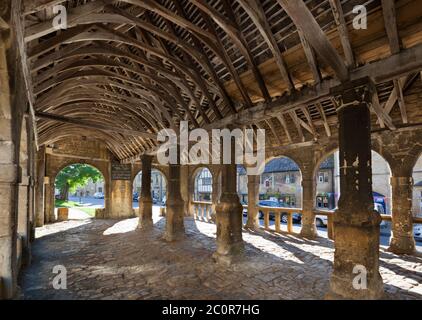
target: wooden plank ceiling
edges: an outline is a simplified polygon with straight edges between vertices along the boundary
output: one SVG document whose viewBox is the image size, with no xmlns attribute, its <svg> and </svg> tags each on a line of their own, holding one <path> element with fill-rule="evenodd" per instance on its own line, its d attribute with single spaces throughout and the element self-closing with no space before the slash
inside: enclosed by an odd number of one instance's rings
<svg viewBox="0 0 422 320">
<path fill-rule="evenodd" d="M 23 11 L 18 22 L 21 49 L 28 88 L 35 112 L 40 144 L 48 144 L 73 135 L 91 136 L 105 141 L 113 153 L 122 161 L 134 160 L 143 153 L 156 147 L 155 135 L 161 128 L 177 128 L 180 120 L 188 120 L 191 127 L 221 127 L 227 124 L 266 129 L 270 145 L 282 146 L 331 136 L 337 122 L 334 100 L 329 94 L 329 87 L 359 75 L 368 75 L 374 80 L 372 108 L 375 126 L 392 130 L 412 122 L 404 100 L 405 92 L 417 78 L 420 62 L 412 65 L 414 59 L 407 59 L 409 66 L 403 64 L 404 55 L 420 57 L 422 37 L 422 2 L 418 0 L 369 0 L 365 2 L 368 13 L 368 30 L 356 30 L 352 28 L 353 7 L 363 1 L 355 0 L 128 0 L 123 1 L 103 0 L 18 0 L 23 2 L 19 10 Z M 53 5 L 62 4 L 67 8 L 68 26 L 67 30 L 55 30 L 52 23 Z M 376 67 L 377 60 L 386 68 Z"/>
</svg>

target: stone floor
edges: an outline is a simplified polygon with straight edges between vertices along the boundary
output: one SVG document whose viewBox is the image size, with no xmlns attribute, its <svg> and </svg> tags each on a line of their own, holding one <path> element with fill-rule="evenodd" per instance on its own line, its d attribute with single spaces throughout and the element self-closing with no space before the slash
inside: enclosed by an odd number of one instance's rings
<svg viewBox="0 0 422 320">
<path fill-rule="evenodd" d="M 20 280 L 21 298 L 26 299 L 322 299 L 327 291 L 333 256 L 333 244 L 329 239 L 320 238 L 316 241 L 309 241 L 290 235 L 261 234 L 246 232 L 242 233 L 246 244 L 245 260 L 228 268 L 216 265 L 210 258 L 215 249 L 215 224 L 186 219 L 186 239 L 178 243 L 166 243 L 161 238 L 166 221 L 154 215 L 155 228 L 149 235 L 136 230 L 137 218 L 121 221 L 99 220 L 76 220 L 58 223 L 37 229 L 37 240 L 33 246 L 33 264 L 23 272 Z M 401 257 L 381 250 L 381 273 L 385 283 L 386 299 L 422 299 L 422 257 Z M 67 290 L 55 290 L 52 285 L 53 269 L 58 264 L 67 268 Z"/>
</svg>

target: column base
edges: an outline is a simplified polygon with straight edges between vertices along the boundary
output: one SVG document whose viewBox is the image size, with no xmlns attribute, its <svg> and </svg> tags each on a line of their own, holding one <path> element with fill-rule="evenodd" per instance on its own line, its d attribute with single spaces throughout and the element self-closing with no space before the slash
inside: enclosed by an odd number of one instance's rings
<svg viewBox="0 0 422 320">
<path fill-rule="evenodd" d="M 170 199 L 167 203 L 166 218 L 166 229 L 164 234 L 163 239 L 169 242 L 179 241 L 185 239 L 184 216 L 184 201 L 171 201 Z"/>
<path fill-rule="evenodd" d="M 357 274 L 353 274 L 352 278 L 348 274 L 332 273 L 330 281 L 330 287 L 324 298 L 326 300 L 379 300 L 385 297 L 383 282 L 381 277 L 379 274 L 371 279 L 371 286 L 368 279 L 368 286 L 366 290 L 357 290 L 350 286 Z"/>
<path fill-rule="evenodd" d="M 300 236 L 304 237 L 305 238 L 312 240 L 316 239 L 318 236 L 317 231 L 315 226 L 309 226 L 303 225 L 301 229 Z"/>
<path fill-rule="evenodd" d="M 301 236 L 305 238 L 310 239 L 312 240 L 317 238 L 318 234 L 317 235 L 317 230 L 315 222 L 315 216 L 313 212 L 305 211 L 302 215 L 302 225 L 300 233 Z"/>
<path fill-rule="evenodd" d="M 237 193 L 222 200 L 217 207 L 217 251 L 212 255 L 215 262 L 225 265 L 229 265 L 239 260 L 243 256 L 244 248 L 244 244 L 242 238 L 242 212 L 243 208 L 238 199 Z"/>
<path fill-rule="evenodd" d="M 152 214 L 152 200 L 142 200 L 139 204 L 139 218 L 138 229 L 144 230 L 148 230 L 152 229 L 153 225 Z"/>
<path fill-rule="evenodd" d="M 247 221 L 244 227 L 246 229 L 253 230 L 255 231 L 260 229 L 259 225 L 256 221 L 252 221 L 248 220 Z"/>
<path fill-rule="evenodd" d="M 413 237 L 408 235 L 404 236 L 394 236 L 394 233 L 390 241 L 389 249 L 387 250 L 391 252 L 399 255 L 404 254 L 410 254 L 408 255 L 414 254 L 416 250 L 415 247 L 415 241 Z"/>
<path fill-rule="evenodd" d="M 231 252 L 227 254 L 223 254 L 218 252 L 214 252 L 212 256 L 213 261 L 218 264 L 224 266 L 230 266 L 242 260 L 244 256 L 244 248 L 243 243 L 240 243 L 236 245 L 232 245 Z"/>
<path fill-rule="evenodd" d="M 379 271 L 379 227 L 380 219 L 379 215 L 374 212 L 369 214 L 363 213 L 360 214 L 354 213 L 343 214 L 337 211 L 334 217 L 335 249 L 333 272 L 330 279 L 330 287 L 325 299 L 349 299 L 366 300 L 381 299 L 384 295 L 384 290 L 383 281 Z"/>
<path fill-rule="evenodd" d="M 180 241 L 185 239 L 185 235 L 184 230 L 183 232 L 169 233 L 165 233 L 163 236 L 163 240 L 167 241 L 168 242 L 173 242 Z"/>
</svg>

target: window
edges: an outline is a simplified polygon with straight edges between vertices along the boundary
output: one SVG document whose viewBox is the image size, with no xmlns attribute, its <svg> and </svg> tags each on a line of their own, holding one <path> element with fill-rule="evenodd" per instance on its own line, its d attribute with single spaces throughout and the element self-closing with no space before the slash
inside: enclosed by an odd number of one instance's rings
<svg viewBox="0 0 422 320">
<path fill-rule="evenodd" d="M 211 185 L 212 183 L 212 178 L 210 177 L 203 177 L 202 180 L 202 185 Z"/>
<path fill-rule="evenodd" d="M 285 183 L 287 184 L 291 184 L 295 183 L 295 174 L 289 174 L 291 173 L 287 174 L 286 173 L 285 179 Z"/>
<path fill-rule="evenodd" d="M 318 176 L 318 182 L 321 183 L 327 183 L 329 182 L 329 178 L 327 173 L 321 172 L 320 172 Z"/>
<path fill-rule="evenodd" d="M 98 192 L 102 193 L 103 192 L 103 188 L 101 187 L 99 187 L 98 190 Z"/>
</svg>

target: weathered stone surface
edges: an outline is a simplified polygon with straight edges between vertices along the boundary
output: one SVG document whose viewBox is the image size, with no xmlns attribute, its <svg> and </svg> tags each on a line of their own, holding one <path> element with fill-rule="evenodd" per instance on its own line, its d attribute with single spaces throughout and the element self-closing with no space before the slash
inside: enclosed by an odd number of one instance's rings
<svg viewBox="0 0 422 320">
<path fill-rule="evenodd" d="M 326 298 L 365 299 L 377 299 L 383 297 L 383 283 L 379 271 L 379 225 L 382 220 L 373 207 L 371 156 L 370 129 L 370 115 L 368 105 L 366 100 L 368 96 L 368 88 L 365 80 L 359 88 L 354 84 L 348 83 L 338 89 L 341 93 L 339 98 L 341 102 L 338 109 L 339 127 L 340 181 L 341 193 L 337 210 L 334 216 L 334 234 L 335 244 L 334 269 L 331 276 L 330 289 Z M 357 285 L 355 281 L 358 271 L 364 274 L 365 284 Z"/>
<path fill-rule="evenodd" d="M 185 237 L 184 218 L 184 214 L 185 206 L 180 190 L 181 183 L 180 174 L 180 165 L 169 165 L 168 193 L 166 215 L 166 227 L 164 235 L 164 239 L 169 242 L 181 240 Z"/>
<path fill-rule="evenodd" d="M 415 241 L 413 235 L 413 224 L 412 205 L 413 179 L 410 177 L 392 177 L 391 181 L 393 200 L 392 223 L 392 236 L 389 249 L 393 252 L 399 254 L 413 254 L 415 251 Z"/>
<path fill-rule="evenodd" d="M 153 224 L 152 217 L 152 208 L 151 185 L 151 169 L 152 157 L 145 154 L 142 158 L 142 183 L 141 194 L 139 198 L 139 224 L 138 226 L 140 229 L 147 230 L 151 229 Z"/>
</svg>

